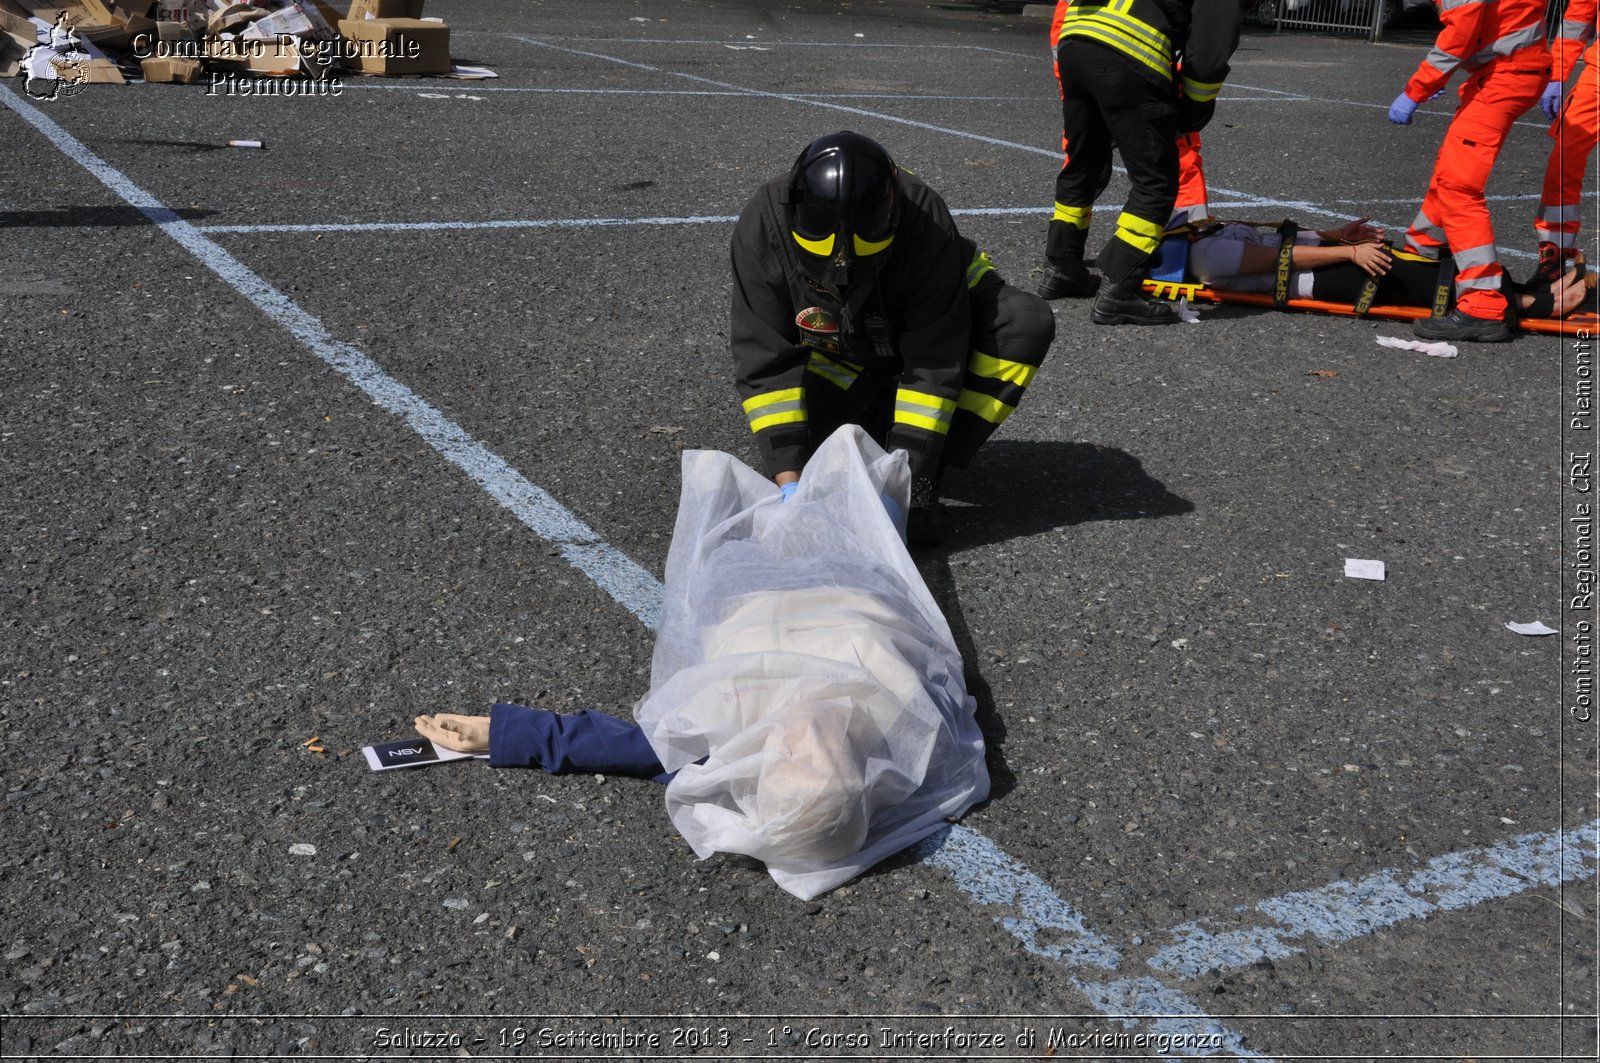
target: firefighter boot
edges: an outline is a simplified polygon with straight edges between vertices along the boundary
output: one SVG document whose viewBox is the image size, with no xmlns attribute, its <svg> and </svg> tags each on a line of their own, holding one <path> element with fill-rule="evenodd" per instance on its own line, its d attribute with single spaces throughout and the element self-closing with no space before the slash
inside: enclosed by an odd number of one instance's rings
<svg viewBox="0 0 1600 1063">
<path fill-rule="evenodd" d="M 1064 298 L 1087 298 L 1094 295 L 1101 283 L 1101 278 L 1089 271 L 1084 261 L 1087 229 L 1053 219 L 1047 234 L 1047 262 L 1036 292 L 1044 300 L 1053 300 Z"/>
<path fill-rule="evenodd" d="M 1091 306 L 1091 319 L 1095 324 L 1112 325 L 1124 324 L 1143 325 L 1166 325 L 1179 321 L 1175 307 L 1171 303 L 1148 296 L 1143 290 L 1141 277 L 1136 274 L 1122 281 L 1103 285 Z"/>
</svg>

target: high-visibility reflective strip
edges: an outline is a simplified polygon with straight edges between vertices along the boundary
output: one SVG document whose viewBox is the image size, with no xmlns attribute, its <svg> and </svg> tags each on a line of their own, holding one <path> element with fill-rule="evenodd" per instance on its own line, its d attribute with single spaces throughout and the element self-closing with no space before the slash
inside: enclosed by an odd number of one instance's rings
<svg viewBox="0 0 1600 1063">
<path fill-rule="evenodd" d="M 813 350 L 808 367 L 809 371 L 816 373 L 843 390 L 848 390 L 860 375 L 861 367 L 837 361 Z"/>
<path fill-rule="evenodd" d="M 894 417 L 896 423 L 918 427 L 940 435 L 948 433 L 952 416 L 956 407 L 955 401 L 929 394 L 902 388 L 897 390 Z"/>
<path fill-rule="evenodd" d="M 1558 37 L 1564 40 L 1586 41 L 1595 31 L 1594 21 L 1590 20 L 1571 20 L 1563 19 L 1560 25 Z"/>
<path fill-rule="evenodd" d="M 1523 48 L 1541 43 L 1546 38 L 1543 19 L 1499 38 L 1487 47 L 1474 54 L 1466 63 L 1470 67 L 1478 67 L 1498 57 L 1509 55 Z"/>
<path fill-rule="evenodd" d="M 774 425 L 806 422 L 803 399 L 803 388 L 796 387 L 762 394 L 744 400 L 743 406 L 752 432 L 759 432 Z"/>
<path fill-rule="evenodd" d="M 1456 279 L 1456 288 L 1458 292 L 1470 290 L 1499 290 L 1502 286 L 1502 272 L 1498 271 L 1491 274 L 1479 277 L 1469 278 L 1464 278 L 1458 275 Z"/>
<path fill-rule="evenodd" d="M 1441 72 L 1447 73 L 1452 71 L 1462 63 L 1463 59 L 1435 45 L 1430 50 L 1424 61 Z"/>
<path fill-rule="evenodd" d="M 1453 257 L 1459 269 L 1464 271 L 1475 267 L 1479 267 L 1499 262 L 1494 244 L 1490 244 L 1454 251 Z"/>
<path fill-rule="evenodd" d="M 975 286 L 984 275 L 994 269 L 992 261 L 986 253 L 978 250 L 967 268 L 967 285 L 969 289 Z"/>
<path fill-rule="evenodd" d="M 1539 233 L 1540 242 L 1552 244 L 1564 249 L 1569 249 L 1577 246 L 1578 230 L 1565 231 L 1541 229 Z"/>
<path fill-rule="evenodd" d="M 1446 238 L 1442 229 L 1437 225 L 1423 212 L 1419 210 L 1410 227 L 1411 236 L 1425 235 L 1440 243 L 1444 242 Z"/>
<path fill-rule="evenodd" d="M 1130 18 L 1102 12 L 1095 14 L 1069 14 L 1063 24 L 1062 39 L 1071 36 L 1081 36 L 1100 42 L 1133 58 L 1169 80 L 1173 74 L 1172 54 L 1170 44 L 1164 37 L 1143 23 Z"/>
<path fill-rule="evenodd" d="M 1579 204 L 1555 205 L 1541 205 L 1537 216 L 1539 221 L 1556 224 L 1575 222 L 1581 220 L 1581 208 Z"/>
<path fill-rule="evenodd" d="M 1092 206 L 1073 206 L 1055 202 L 1053 220 L 1072 225 L 1080 229 L 1087 229 L 1091 222 Z"/>
<path fill-rule="evenodd" d="M 964 389 L 959 396 L 958 407 L 979 417 L 997 426 L 1003 423 L 1014 411 L 1015 407 L 990 396 Z"/>
<path fill-rule="evenodd" d="M 971 354 L 968 365 L 968 371 L 978 376 L 998 380 L 1024 388 L 1028 387 L 1039 367 L 991 356 L 975 350 Z"/>
<path fill-rule="evenodd" d="M 856 254 L 862 256 L 869 256 L 880 252 L 889 247 L 893 240 L 893 234 L 881 241 L 868 241 L 858 235 L 852 234 L 853 247 Z"/>
<path fill-rule="evenodd" d="M 1207 83 L 1184 77 L 1182 83 L 1184 94 L 1192 100 L 1203 103 L 1214 101 L 1219 94 L 1223 83 Z"/>
<path fill-rule="evenodd" d="M 802 248 L 811 253 L 819 256 L 826 257 L 832 254 L 835 237 L 831 234 L 820 240 L 809 240 L 796 232 L 792 232 L 793 238 Z"/>
<path fill-rule="evenodd" d="M 1441 13 L 1446 12 L 1475 3 L 1479 3 L 1490 2 L 1490 0 L 1440 0 L 1439 7 Z"/>
<path fill-rule="evenodd" d="M 1079 11 L 1076 17 L 1084 19 L 1102 19 L 1113 23 L 1132 38 L 1151 51 L 1171 55 L 1171 42 L 1163 33 L 1133 14 L 1134 0 L 1113 0 L 1092 11 Z"/>
<path fill-rule="evenodd" d="M 1123 211 L 1117 219 L 1117 229 L 1116 236 L 1132 246 L 1146 253 L 1152 253 L 1157 249 L 1163 230 L 1163 226 Z"/>
</svg>

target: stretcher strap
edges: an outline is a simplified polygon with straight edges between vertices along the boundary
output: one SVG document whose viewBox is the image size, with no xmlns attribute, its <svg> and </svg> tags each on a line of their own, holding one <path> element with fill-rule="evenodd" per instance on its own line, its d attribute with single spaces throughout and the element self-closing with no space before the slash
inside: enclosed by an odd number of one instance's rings
<svg viewBox="0 0 1600 1063">
<path fill-rule="evenodd" d="M 1274 294 L 1274 306 L 1279 309 L 1287 309 L 1291 293 L 1291 260 L 1299 227 L 1292 221 L 1286 219 L 1278 227 L 1280 242 L 1277 261 Z"/>
<path fill-rule="evenodd" d="M 1375 276 L 1368 276 L 1359 293 L 1353 307 L 1354 315 L 1366 317 L 1373 306 L 1379 286 L 1379 278 Z"/>
<path fill-rule="evenodd" d="M 1453 292 L 1456 273 L 1456 263 L 1448 247 L 1441 247 L 1439 265 L 1431 314 L 1435 318 L 1441 318 L 1448 314 L 1453 304 Z"/>
</svg>

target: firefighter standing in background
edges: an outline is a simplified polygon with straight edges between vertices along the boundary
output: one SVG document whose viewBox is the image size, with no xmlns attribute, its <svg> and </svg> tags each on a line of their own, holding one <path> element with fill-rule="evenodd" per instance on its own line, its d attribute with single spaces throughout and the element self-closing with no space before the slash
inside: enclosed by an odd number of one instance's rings
<svg viewBox="0 0 1600 1063">
<path fill-rule="evenodd" d="M 1208 193 L 1203 169 L 1202 144 L 1199 132 L 1188 132 L 1179 134 L 1177 141 L 1179 173 L 1179 186 L 1172 216 L 1169 220 L 1169 228 L 1186 223 L 1198 224 L 1209 217 Z M 1071 0 L 1058 0 L 1054 12 L 1049 38 L 1053 52 L 1060 39 L 1062 26 Z M 1059 62 L 1053 61 L 1053 70 L 1060 89 L 1060 73 Z M 1070 149 L 1063 132 L 1062 149 L 1065 154 Z M 1041 290 L 1040 294 L 1048 299 L 1056 297 Z"/>
<path fill-rule="evenodd" d="M 1447 245 L 1455 263 L 1455 306 L 1449 312 L 1415 322 L 1412 330 L 1422 339 L 1502 342 L 1511 339 L 1508 301 L 1502 290 L 1505 277 L 1497 256 L 1491 220 L 1484 198 L 1486 183 L 1512 123 L 1536 103 L 1548 80 L 1550 57 L 1544 42 L 1545 0 L 1436 0 L 1443 25 L 1433 47 L 1389 109 L 1389 121 L 1408 126 L 1418 105 L 1442 89 L 1458 67 L 1471 72 L 1459 91 L 1461 102 L 1441 145 L 1426 196 L 1407 236 L 1407 250 L 1438 261 Z"/>
<path fill-rule="evenodd" d="M 1090 312 L 1094 323 L 1163 325 L 1178 320 L 1173 305 L 1147 297 L 1142 290 L 1145 271 L 1173 212 L 1179 186 L 1178 136 L 1200 131 L 1210 119 L 1238 39 L 1240 10 L 1236 0 L 1070 0 L 1063 15 L 1057 45 L 1057 66 L 1063 97 L 1063 135 L 1071 151 L 1056 181 L 1055 208 L 1047 237 L 1048 268 L 1040 289 L 1080 295 L 1095 282 L 1083 264 L 1093 203 L 1110 180 L 1113 145 L 1119 151 L 1132 188 L 1112 236 L 1096 261 L 1104 279 Z"/>
<path fill-rule="evenodd" d="M 840 132 L 817 139 L 799 155 L 789 174 L 763 184 L 746 205 L 731 237 L 733 296 L 730 340 L 738 392 L 767 474 L 790 495 L 811 452 L 842 423 L 859 424 L 885 448 L 907 450 L 912 477 L 911 535 L 925 535 L 942 468 L 963 466 L 1017 405 L 1055 337 L 1055 320 L 1044 300 L 1004 283 L 984 253 L 959 232 L 942 198 L 914 174 L 898 169 L 882 146 L 858 133 Z"/>
<path fill-rule="evenodd" d="M 1600 136 L 1600 41 L 1596 41 L 1600 10 L 1597 0 L 1569 0 L 1552 50 L 1551 78 L 1539 103 L 1553 123 L 1548 133 L 1555 140 L 1546 168 L 1539 212 L 1534 224 L 1541 260 L 1531 283 L 1549 282 L 1559 276 L 1576 256 L 1584 173 L 1590 156 Z M 1565 84 L 1582 53 L 1585 67 L 1566 105 L 1562 105 Z"/>
</svg>

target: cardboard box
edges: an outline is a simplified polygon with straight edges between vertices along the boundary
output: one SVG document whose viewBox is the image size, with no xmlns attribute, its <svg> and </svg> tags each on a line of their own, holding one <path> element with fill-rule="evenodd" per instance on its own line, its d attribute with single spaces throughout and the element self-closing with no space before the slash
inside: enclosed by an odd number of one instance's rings
<svg viewBox="0 0 1600 1063">
<path fill-rule="evenodd" d="M 0 30 L 31 47 L 33 43 L 37 43 L 38 29 L 28 18 L 19 15 L 5 8 L 0 7 Z"/>
<path fill-rule="evenodd" d="M 168 83 L 191 84 L 199 80 L 202 69 L 200 61 L 196 59 L 169 57 L 159 57 L 142 60 L 141 67 L 145 81 L 151 83 Z"/>
<path fill-rule="evenodd" d="M 207 21 L 206 30 L 207 34 L 215 36 L 242 31 L 247 24 L 258 19 L 267 17 L 269 13 L 266 9 L 254 7 L 247 4 L 233 4 L 222 9 L 211 15 Z"/>
<path fill-rule="evenodd" d="M 339 22 L 339 32 L 347 41 L 345 56 L 347 67 L 365 73 L 392 76 L 423 74 L 448 74 L 451 69 L 448 26 L 441 22 L 395 18 L 391 19 L 347 19 Z"/>
<path fill-rule="evenodd" d="M 353 0 L 347 16 L 350 20 L 368 20 L 397 18 L 418 19 L 422 17 L 424 0 Z"/>
</svg>

